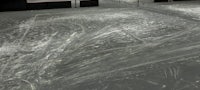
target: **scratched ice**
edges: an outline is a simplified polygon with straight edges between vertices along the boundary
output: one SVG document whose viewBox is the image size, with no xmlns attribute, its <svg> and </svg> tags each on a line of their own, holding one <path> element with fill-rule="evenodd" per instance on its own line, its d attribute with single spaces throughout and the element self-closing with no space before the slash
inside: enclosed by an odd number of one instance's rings
<svg viewBox="0 0 200 90">
<path fill-rule="evenodd" d="M 200 29 L 199 24 L 195 21 L 175 16 L 162 14 L 140 9 L 126 8 L 103 8 L 96 10 L 97 8 L 89 10 L 84 9 L 77 11 L 70 11 L 65 13 L 40 14 L 35 16 L 31 15 L 31 18 L 25 21 L 21 21 L 20 24 L 15 24 L 15 26 L 7 28 L 3 27 L 0 31 L 0 90 L 134 90 L 199 90 L 200 83 L 200 59 L 200 40 Z M 53 12 L 57 10 L 49 10 Z"/>
<path fill-rule="evenodd" d="M 168 5 L 167 8 L 171 10 L 178 11 L 191 16 L 194 16 L 194 19 L 199 19 L 200 21 L 200 6 L 199 8 L 197 3 L 197 5 L 191 5 L 187 6 L 189 5 L 183 5 L 185 4 L 182 5 L 177 4 L 173 5 Z"/>
</svg>

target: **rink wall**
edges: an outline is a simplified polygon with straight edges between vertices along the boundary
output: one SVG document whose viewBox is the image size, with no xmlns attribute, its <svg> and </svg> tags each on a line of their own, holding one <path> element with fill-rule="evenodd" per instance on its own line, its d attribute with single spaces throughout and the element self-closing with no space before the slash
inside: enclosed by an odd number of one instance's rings
<svg viewBox="0 0 200 90">
<path fill-rule="evenodd" d="M 108 7 L 106 6 L 111 7 L 116 7 L 114 6 L 119 7 L 116 5 L 123 5 L 124 6 L 125 5 L 129 6 L 133 6 L 137 5 L 138 1 L 138 0 L 99 0 L 99 5 L 102 6 Z M 153 0 L 139 0 L 139 2 L 142 3 L 152 3 L 155 1 Z M 120 6 L 120 7 L 121 7 L 121 6 Z"/>
</svg>

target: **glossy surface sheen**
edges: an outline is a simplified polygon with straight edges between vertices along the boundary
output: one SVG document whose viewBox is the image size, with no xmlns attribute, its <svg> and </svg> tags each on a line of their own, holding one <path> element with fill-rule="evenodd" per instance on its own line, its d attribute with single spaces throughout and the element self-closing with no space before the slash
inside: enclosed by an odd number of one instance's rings
<svg viewBox="0 0 200 90">
<path fill-rule="evenodd" d="M 200 84 L 200 29 L 199 22 L 196 15 L 188 15 L 184 10 L 176 12 L 177 11 L 162 6 L 166 10 L 174 14 L 165 15 L 166 12 L 158 12 L 143 8 L 100 8 L 64 9 L 60 9 L 36 11 L 14 12 L 8 12 L 0 13 L 0 75 L 0 90 L 199 90 Z"/>
</svg>

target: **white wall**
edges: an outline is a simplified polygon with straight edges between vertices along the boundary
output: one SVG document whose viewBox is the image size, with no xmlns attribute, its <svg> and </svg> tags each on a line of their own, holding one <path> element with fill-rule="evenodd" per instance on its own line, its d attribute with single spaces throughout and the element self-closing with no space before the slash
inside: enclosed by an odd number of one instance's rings
<svg viewBox="0 0 200 90">
<path fill-rule="evenodd" d="M 138 0 L 99 0 L 99 4 L 103 6 L 104 5 L 108 3 L 109 3 L 110 7 L 111 5 L 115 5 L 121 3 L 126 4 L 126 3 L 130 5 L 132 4 L 133 5 L 137 5 Z M 145 4 L 152 3 L 155 1 L 153 0 L 139 0 L 141 4 L 142 3 Z"/>
<path fill-rule="evenodd" d="M 102 4 L 109 3 L 113 3 L 114 4 L 120 2 L 127 3 L 131 3 L 129 4 L 134 3 L 136 3 L 138 0 L 99 0 L 100 5 L 102 2 Z M 69 1 L 67 0 L 27 0 L 28 3 L 32 3 L 45 2 L 50 2 L 63 1 Z M 153 2 L 153 0 L 139 0 L 141 2 Z M 72 1 L 73 1 L 74 0 L 72 0 Z"/>
<path fill-rule="evenodd" d="M 121 1 L 119 2 L 130 3 L 137 3 L 139 1 L 137 0 L 99 0 L 100 3 L 104 3 L 109 2 L 107 3 L 114 2 L 118 2 Z M 148 3 L 149 2 L 153 2 L 155 0 L 139 0 L 140 2 L 144 2 Z"/>
</svg>

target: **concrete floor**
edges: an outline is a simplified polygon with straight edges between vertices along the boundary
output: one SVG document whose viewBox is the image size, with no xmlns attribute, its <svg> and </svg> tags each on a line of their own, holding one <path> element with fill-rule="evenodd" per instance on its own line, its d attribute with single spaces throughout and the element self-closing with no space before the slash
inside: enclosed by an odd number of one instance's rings
<svg viewBox="0 0 200 90">
<path fill-rule="evenodd" d="M 157 8 L 158 11 L 154 11 L 150 10 L 151 5 L 146 9 L 146 7 L 138 8 L 104 8 L 100 7 L 76 9 L 58 9 L 34 11 L 10 12 L 0 12 L 0 74 L 0 90 L 199 90 L 200 86 L 200 29 L 199 22 L 195 15 L 190 15 L 178 12 L 173 10 L 167 9 L 167 12 L 163 12 Z M 161 8 L 166 10 L 165 7 Z"/>
</svg>

